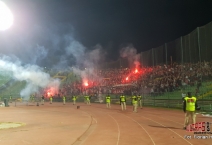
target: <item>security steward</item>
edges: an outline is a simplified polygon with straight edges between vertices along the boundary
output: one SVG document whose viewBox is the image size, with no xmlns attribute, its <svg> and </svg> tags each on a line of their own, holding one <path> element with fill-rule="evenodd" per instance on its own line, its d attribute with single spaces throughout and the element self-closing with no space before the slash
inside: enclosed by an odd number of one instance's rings
<svg viewBox="0 0 212 145">
<path fill-rule="evenodd" d="M 125 110 L 126 110 L 126 97 L 122 94 L 121 93 L 120 99 L 120 103 L 122 111 Z"/>
<path fill-rule="evenodd" d="M 52 104 L 53 96 L 51 94 L 50 99 L 50 104 Z"/>
<path fill-rule="evenodd" d="M 12 104 L 12 96 L 10 96 L 10 101 Z"/>
<path fill-rule="evenodd" d="M 77 96 L 72 96 L 73 105 L 77 104 L 76 103 Z"/>
<path fill-rule="evenodd" d="M 195 112 L 196 110 L 200 110 L 200 107 L 198 106 L 196 97 L 192 96 L 191 93 L 192 92 L 188 92 L 186 97 L 184 99 L 183 106 L 183 110 L 185 114 L 185 118 L 184 127 L 183 129 L 187 129 L 186 128 L 189 124 L 189 120 L 192 120 L 191 124 L 195 124 L 196 122 L 196 117 Z"/>
<path fill-rule="evenodd" d="M 142 110 L 142 96 L 139 94 L 137 97 L 138 105 Z"/>
<path fill-rule="evenodd" d="M 137 112 L 138 103 L 137 98 L 138 97 L 136 97 L 133 102 L 133 112 Z"/>
<path fill-rule="evenodd" d="M 63 104 L 64 106 L 66 102 L 66 98 L 64 94 L 63 96 Z"/>
<path fill-rule="evenodd" d="M 34 103 L 35 101 L 35 96 L 33 95 L 31 95 L 31 102 Z"/>
<path fill-rule="evenodd" d="M 111 100 L 109 93 L 105 98 L 106 106 L 108 108 L 110 108 L 110 104 Z"/>
<path fill-rule="evenodd" d="M 131 103 L 133 106 L 133 113 L 134 111 L 134 101 L 137 100 L 136 97 L 137 99 L 136 94 L 134 94 L 131 98 Z"/>
<path fill-rule="evenodd" d="M 90 102 L 90 96 L 88 95 L 85 96 L 86 102 L 87 105 L 91 105 Z"/>
<path fill-rule="evenodd" d="M 41 102 L 43 106 L 44 104 L 44 95 L 42 95 Z"/>
</svg>

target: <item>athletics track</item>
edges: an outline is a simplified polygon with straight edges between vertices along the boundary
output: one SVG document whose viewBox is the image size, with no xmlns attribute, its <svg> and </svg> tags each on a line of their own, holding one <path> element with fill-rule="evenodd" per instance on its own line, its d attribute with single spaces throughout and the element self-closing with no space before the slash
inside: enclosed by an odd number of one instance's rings
<svg viewBox="0 0 212 145">
<path fill-rule="evenodd" d="M 36 103 L 28 106 L 24 103 L 17 103 L 15 107 L 14 103 L 7 107 L 0 108 L 0 123 L 7 122 L 24 123 L 24 125 L 20 127 L 7 129 L 0 129 L 0 145 L 212 145 L 212 139 L 193 139 L 194 134 L 186 131 L 182 129 L 184 120 L 184 113 L 180 110 L 173 110 L 157 108 L 144 107 L 144 109 L 138 109 L 138 113 L 132 113 L 132 106 L 127 106 L 127 111 L 121 111 L 120 105 L 111 105 L 111 109 L 107 109 L 105 104 L 92 104 L 90 107 L 82 103 L 78 104 L 80 109 L 70 103 L 63 104 L 61 103 L 52 103 L 54 104 L 45 103 L 45 105 L 36 106 Z M 212 122 L 212 118 L 202 116 L 198 113 L 197 118 L 197 122 L 204 121 Z M 184 138 L 188 136 L 191 135 L 192 139 Z"/>
</svg>

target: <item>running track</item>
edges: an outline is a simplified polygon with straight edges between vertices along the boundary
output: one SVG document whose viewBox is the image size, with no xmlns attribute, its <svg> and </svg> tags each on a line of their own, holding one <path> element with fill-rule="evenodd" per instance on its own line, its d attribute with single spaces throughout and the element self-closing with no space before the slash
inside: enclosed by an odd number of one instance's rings
<svg viewBox="0 0 212 145">
<path fill-rule="evenodd" d="M 36 106 L 36 104 L 30 104 L 27 107 L 25 103 L 16 103 L 16 107 L 14 103 L 8 107 L 0 108 L 0 122 L 20 122 L 25 123 L 25 125 L 17 128 L 5 129 L 0 130 L 0 144 L 9 145 L 212 145 L 212 133 L 211 135 L 211 139 L 188 139 L 184 137 L 190 134 L 192 138 L 194 134 L 186 131 L 182 129 L 184 120 L 184 114 L 182 111 L 156 108 L 144 107 L 144 109 L 138 109 L 138 113 L 132 113 L 132 106 L 127 106 L 127 111 L 121 111 L 120 105 L 112 105 L 110 109 L 106 108 L 105 104 L 92 104 L 90 107 L 82 103 L 76 105 L 80 105 L 80 109 L 70 103 L 63 105 L 60 103 L 52 103 L 54 104 L 45 103 L 45 105 Z M 197 121 L 207 121 L 212 122 L 212 118 L 204 117 L 198 114 L 197 117 Z"/>
</svg>

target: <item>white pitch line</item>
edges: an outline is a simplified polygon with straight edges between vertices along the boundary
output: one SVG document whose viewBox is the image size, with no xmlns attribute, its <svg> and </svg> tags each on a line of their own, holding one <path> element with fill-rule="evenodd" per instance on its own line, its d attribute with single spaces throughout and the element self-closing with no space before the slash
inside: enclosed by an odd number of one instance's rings
<svg viewBox="0 0 212 145">
<path fill-rule="evenodd" d="M 162 118 L 166 120 L 168 120 L 177 124 L 184 125 L 184 124 L 171 120 L 166 118 L 155 115 L 151 114 L 148 115 L 156 116 L 160 118 Z M 144 112 L 148 112 L 150 113 L 152 112 L 146 111 Z M 205 135 L 210 136 L 208 134 Z"/>
<path fill-rule="evenodd" d="M 94 119 L 96 123 L 97 125 L 97 121 L 94 117 L 93 119 Z"/>
<path fill-rule="evenodd" d="M 112 119 L 116 122 L 118 130 L 118 136 L 116 145 L 120 144 L 119 143 L 120 137 L 120 128 L 118 123 L 115 118 L 108 114 Z"/>
<path fill-rule="evenodd" d="M 125 116 L 129 118 L 138 124 L 147 134 L 153 143 L 155 145 L 156 145 L 151 136 L 150 135 L 142 125 L 135 120 L 130 117 L 126 115 Z"/>
<path fill-rule="evenodd" d="M 85 138 L 80 144 L 83 144 L 93 132 L 95 130 L 92 130 Z M 91 127 L 90 125 L 88 129 Z M 91 118 L 93 119 L 92 115 Z M 87 131 L 87 130 L 86 129 L 86 131 Z"/>
<path fill-rule="evenodd" d="M 194 145 L 188 141 L 176 132 L 171 129 L 167 128 L 167 129 L 171 131 L 177 135 L 191 145 Z M 167 127 L 162 124 L 147 117 L 141 116 L 142 117 L 152 121 L 164 127 Z"/>
<path fill-rule="evenodd" d="M 93 120 L 95 120 L 96 124 L 97 124 L 97 120 L 93 118 L 93 116 L 87 112 L 85 111 L 80 111 L 90 116 L 91 120 L 91 122 L 89 126 L 85 132 L 78 138 L 80 138 L 91 128 Z M 80 145 L 84 143 L 93 132 L 95 130 L 92 130 L 84 139 L 83 141 L 79 143 Z M 77 141 L 77 140 L 73 143 L 74 145 Z"/>
</svg>

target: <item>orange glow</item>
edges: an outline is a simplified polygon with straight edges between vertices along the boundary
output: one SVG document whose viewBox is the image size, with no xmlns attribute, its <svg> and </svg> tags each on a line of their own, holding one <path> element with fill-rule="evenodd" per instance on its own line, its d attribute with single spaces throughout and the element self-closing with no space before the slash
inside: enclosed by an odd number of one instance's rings
<svg viewBox="0 0 212 145">
<path fill-rule="evenodd" d="M 126 80 L 130 79 L 128 78 L 127 76 Z"/>
<path fill-rule="evenodd" d="M 86 86 L 88 86 L 88 83 L 86 82 L 83 84 Z"/>
<path fill-rule="evenodd" d="M 136 68 L 135 73 L 138 73 L 138 70 Z"/>
<path fill-rule="evenodd" d="M 50 88 L 46 88 L 45 95 L 46 93 L 46 97 L 54 96 L 54 95 L 58 93 L 58 92 L 57 88 L 53 87 L 48 87 Z"/>
</svg>

